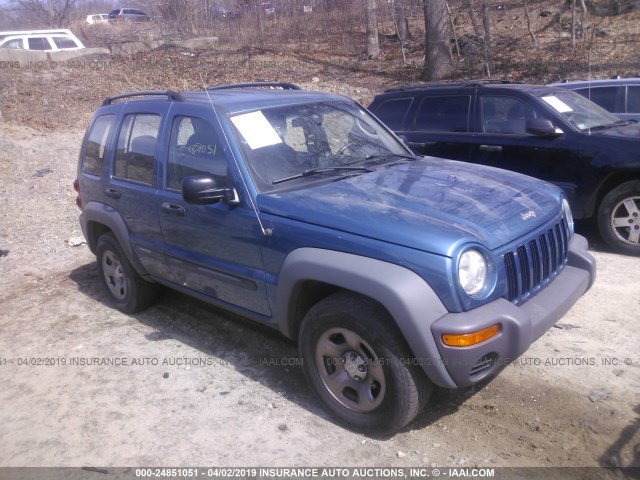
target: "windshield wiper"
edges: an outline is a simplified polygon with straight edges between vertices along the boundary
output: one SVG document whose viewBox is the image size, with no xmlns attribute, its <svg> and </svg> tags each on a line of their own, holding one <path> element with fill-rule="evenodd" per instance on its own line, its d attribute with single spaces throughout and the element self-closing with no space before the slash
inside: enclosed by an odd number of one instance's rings
<svg viewBox="0 0 640 480">
<path fill-rule="evenodd" d="M 329 172 L 338 171 L 347 171 L 354 172 L 358 171 L 368 173 L 374 171 L 366 167 L 346 166 L 335 166 L 333 167 L 314 168 L 289 176 L 274 180 L 272 183 L 274 185 L 292 180 L 311 176 Z"/>
<path fill-rule="evenodd" d="M 416 156 L 407 155 L 390 153 L 384 154 L 372 154 L 367 156 L 363 158 L 359 158 L 345 163 L 345 165 L 349 165 L 361 162 L 364 162 L 372 160 L 384 160 L 388 158 L 394 157 L 402 159 L 411 160 L 416 160 Z"/>
<path fill-rule="evenodd" d="M 621 120 L 616 122 L 609 124 L 595 126 L 587 129 L 585 130 L 596 131 L 603 130 L 619 126 L 623 126 L 632 124 L 635 123 L 629 120 Z"/>
</svg>

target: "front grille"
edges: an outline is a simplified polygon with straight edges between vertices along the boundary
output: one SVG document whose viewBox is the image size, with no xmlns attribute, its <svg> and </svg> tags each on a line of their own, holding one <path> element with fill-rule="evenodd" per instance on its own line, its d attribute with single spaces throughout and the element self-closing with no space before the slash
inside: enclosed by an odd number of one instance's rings
<svg viewBox="0 0 640 480">
<path fill-rule="evenodd" d="M 535 291 L 547 283 L 557 275 L 567 261 L 569 233 L 565 221 L 562 220 L 537 237 L 526 242 L 504 255 L 504 261 L 507 283 L 507 299 L 516 304 L 520 303 L 525 300 Z"/>
</svg>

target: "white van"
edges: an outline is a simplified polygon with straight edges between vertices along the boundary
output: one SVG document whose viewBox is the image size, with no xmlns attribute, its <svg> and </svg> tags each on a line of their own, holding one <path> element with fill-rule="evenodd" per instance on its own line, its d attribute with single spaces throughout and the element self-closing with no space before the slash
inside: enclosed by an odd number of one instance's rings
<svg viewBox="0 0 640 480">
<path fill-rule="evenodd" d="M 85 48 L 81 41 L 68 29 L 58 29 L 54 30 L 11 31 L 4 32 L 0 32 L 0 48 L 48 51 L 76 50 Z"/>
</svg>

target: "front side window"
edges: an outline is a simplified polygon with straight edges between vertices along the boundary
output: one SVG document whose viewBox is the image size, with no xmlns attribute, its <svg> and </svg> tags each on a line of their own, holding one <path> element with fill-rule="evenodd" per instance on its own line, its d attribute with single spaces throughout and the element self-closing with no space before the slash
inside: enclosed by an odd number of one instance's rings
<svg viewBox="0 0 640 480">
<path fill-rule="evenodd" d="M 78 46 L 74 40 L 68 37 L 54 37 L 52 38 L 58 49 L 62 49 L 77 48 Z"/>
<path fill-rule="evenodd" d="M 89 133 L 82 165 L 82 171 L 89 174 L 98 175 L 102 174 L 107 139 L 114 119 L 114 115 L 104 115 L 97 118 L 92 127 Z"/>
<path fill-rule="evenodd" d="M 535 109 L 526 102 L 518 98 L 505 96 L 495 96 L 485 95 L 480 98 L 482 132 L 487 133 L 497 133 L 517 135 L 522 135 L 527 134 L 526 129 L 526 125 L 527 121 L 533 119 L 542 117 Z"/>
<path fill-rule="evenodd" d="M 272 108 L 232 116 L 230 120 L 234 128 L 256 186 L 260 191 L 267 192 L 286 187 L 299 187 L 310 181 L 321 180 L 367 172 L 372 166 L 394 161 L 410 154 L 387 129 L 382 126 L 365 110 L 354 103 L 338 101 L 332 102 L 296 105 Z"/>
<path fill-rule="evenodd" d="M 129 114 L 124 119 L 119 135 L 113 173 L 114 177 L 151 185 L 153 180 L 155 152 L 161 116 L 156 114 Z"/>
<path fill-rule="evenodd" d="M 468 132 L 468 126 L 470 103 L 471 97 L 468 95 L 451 95 L 449 96 L 427 96 L 423 98 L 416 116 L 414 128 L 417 131 L 450 132 Z"/>
<path fill-rule="evenodd" d="M 166 188 L 173 190 L 180 190 L 184 178 L 197 175 L 207 175 L 215 177 L 218 187 L 225 187 L 227 183 L 227 164 L 223 147 L 213 126 L 206 120 L 201 118 L 188 116 L 178 116 L 173 120 L 166 176 Z"/>
</svg>

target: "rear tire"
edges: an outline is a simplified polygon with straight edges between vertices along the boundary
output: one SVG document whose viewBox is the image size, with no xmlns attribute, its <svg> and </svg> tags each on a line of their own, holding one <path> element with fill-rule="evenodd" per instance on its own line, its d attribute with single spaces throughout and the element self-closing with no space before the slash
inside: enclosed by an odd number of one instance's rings
<svg viewBox="0 0 640 480">
<path fill-rule="evenodd" d="M 342 424 L 356 431 L 385 435 L 392 435 L 411 422 L 420 412 L 426 403 L 432 391 L 432 385 L 422 370 L 411 361 L 413 357 L 405 341 L 390 316 L 383 307 L 371 299 L 348 292 L 339 292 L 324 299 L 311 308 L 304 318 L 299 335 L 299 348 L 304 361 L 305 374 L 313 390 L 325 406 Z"/>
<path fill-rule="evenodd" d="M 598 212 L 598 228 L 603 239 L 615 252 L 631 255 L 640 255 L 640 181 L 634 180 L 622 184 L 610 191 L 604 198 L 600 205 Z"/>
<path fill-rule="evenodd" d="M 144 280 L 133 268 L 118 242 L 112 233 L 106 233 L 101 236 L 97 243 L 96 255 L 101 279 L 117 309 L 125 313 L 135 313 L 148 307 L 156 300 L 157 286 Z"/>
</svg>

